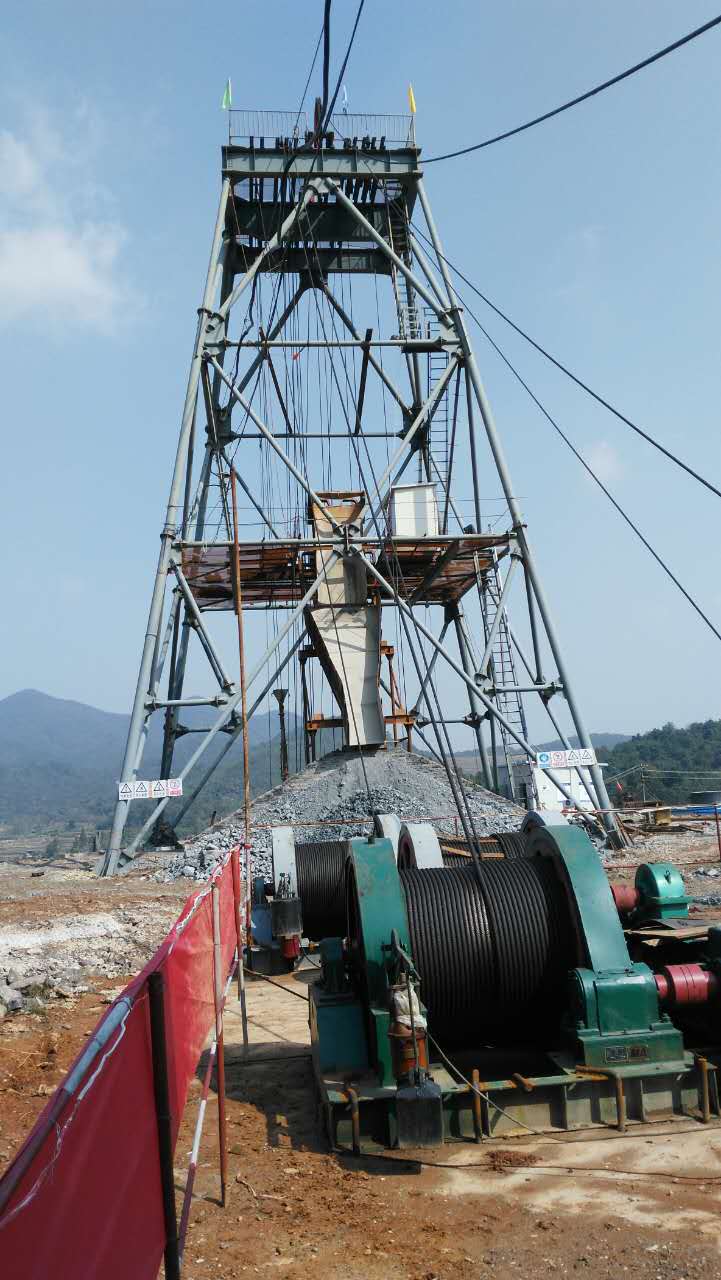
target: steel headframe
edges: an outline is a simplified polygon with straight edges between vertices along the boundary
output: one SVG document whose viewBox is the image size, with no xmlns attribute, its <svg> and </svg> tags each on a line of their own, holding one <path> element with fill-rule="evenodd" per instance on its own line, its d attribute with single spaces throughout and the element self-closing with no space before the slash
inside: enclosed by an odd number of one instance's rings
<svg viewBox="0 0 721 1280">
<path fill-rule="evenodd" d="M 443 486 L 444 533 L 450 513 L 465 533 L 451 490 L 450 465 L 444 475 L 430 443 L 431 424 L 456 378 L 453 442 L 454 449 L 460 385 L 464 385 L 476 533 L 482 533 L 478 414 L 510 516 L 505 581 L 499 566 L 478 585 L 484 633 L 475 641 L 460 601 L 447 604 L 439 638 L 418 618 L 414 605 L 366 554 L 366 541 L 331 519 L 330 556 L 248 678 L 252 686 L 311 602 L 334 560 L 355 556 L 403 619 L 419 677 L 416 712 L 425 700 L 430 710 L 436 661 L 440 655 L 468 690 L 469 716 L 486 786 L 497 786 L 499 755 L 505 752 L 512 787 L 509 745 L 531 756 L 523 711 L 516 722 L 505 713 L 503 697 L 537 694 L 562 742 L 569 743 L 550 704 L 554 694 L 565 699 L 580 747 L 592 747 L 570 678 L 496 426 L 423 183 L 416 142 L 374 154 L 344 146 L 288 156 L 287 145 L 277 139 L 275 148 L 223 148 L 224 176 L 194 344 L 160 548 L 120 780 L 133 781 L 140 769 L 151 715 L 161 709 L 165 717 L 161 777 L 170 777 L 181 707 L 199 702 L 217 707 L 215 719 L 179 774 L 187 777 L 220 731 L 228 734 L 225 746 L 186 796 L 174 821 L 182 818 L 241 732 L 239 686 L 227 673 L 181 562 L 184 546 L 205 546 L 209 489 L 215 472 L 225 510 L 226 536 L 230 542 L 228 495 L 231 405 L 240 407 L 261 441 L 314 503 L 321 498 L 252 403 L 262 367 L 268 366 L 290 436 L 303 432 L 289 417 L 271 355 L 288 349 L 282 331 L 309 289 L 333 316 L 333 335 L 315 343 L 329 352 L 348 346 L 363 354 L 361 390 L 343 438 L 363 438 L 362 411 L 367 377 L 374 374 L 402 413 L 400 441 L 370 494 L 366 527 L 381 536 L 390 490 L 415 455 L 428 481 Z M 358 325 L 328 286 L 329 269 L 391 276 L 399 322 L 399 338 L 384 340 Z M 230 312 L 265 271 L 297 276 L 297 287 L 273 326 L 231 343 L 228 332 Z M 254 228 L 252 261 L 241 259 L 233 186 L 251 174 L 273 179 L 282 193 L 274 234 Z M 130 861 L 168 803 L 163 799 L 124 849 L 123 836 L 131 801 L 117 800 L 108 848 L 97 870 L 110 875 Z M 189 699 L 182 696 L 191 634 L 197 635 L 218 689 L 207 698 Z M 617 837 L 618 829 L 600 768 L 577 771 L 610 837 Z M 525 654 L 507 609 L 511 584 L 519 574 L 524 582 L 532 655 Z M 527 675 L 528 685 L 519 685 L 512 660 L 513 684 L 502 688 L 492 655 L 501 633 Z M 327 216 L 343 216 L 348 252 L 331 245 L 321 263 L 315 230 Z M 383 365 L 383 347 L 401 348 L 407 368 L 409 392 L 406 396 Z M 445 357 L 445 368 L 423 394 L 419 352 L 436 351 Z M 200 391 L 206 418 L 206 442 L 197 485 L 192 479 Z M 419 204 L 434 252 L 430 259 L 412 235 L 408 211 Z M 431 716 L 439 755 L 446 764 L 450 741 L 438 698 Z M 254 354 L 245 372 L 230 377 L 224 366 L 228 349 L 249 348 Z M 236 478 L 275 541 L 279 535 L 265 506 L 236 469 Z M 248 711 L 252 714 L 302 644 L 296 639 Z M 436 336 L 424 345 L 418 315 L 422 303 Z M 368 188 L 385 192 L 384 210 L 367 202 Z M 544 677 L 544 640 L 559 675 Z M 576 803 L 562 779 L 546 771 L 571 805 Z M 444 640 L 452 626 L 459 658 L 452 656 Z M 168 653 L 167 698 L 158 697 Z M 163 620 L 169 578 L 174 583 L 164 627 Z M 220 410 L 221 388 L 230 391 L 230 405 Z M 430 661 L 422 654 L 421 636 L 432 646 Z M 336 320 L 346 337 L 338 338 Z"/>
</svg>

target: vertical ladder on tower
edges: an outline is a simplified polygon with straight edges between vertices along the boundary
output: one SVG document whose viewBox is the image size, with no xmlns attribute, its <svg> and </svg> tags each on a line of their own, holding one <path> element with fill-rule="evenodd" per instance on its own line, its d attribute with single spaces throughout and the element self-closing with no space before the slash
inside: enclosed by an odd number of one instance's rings
<svg viewBox="0 0 721 1280">
<path fill-rule="evenodd" d="M 491 652 L 489 671 L 495 688 L 494 699 L 499 711 L 513 728 L 527 741 L 528 737 L 524 707 L 521 694 L 517 692 L 518 682 L 508 619 L 505 606 L 502 611 Z M 482 609 L 484 629 L 486 637 L 490 634 L 497 614 L 502 590 L 498 564 L 495 558 L 492 569 L 482 578 L 476 556 L 476 575 Z M 499 722 L 498 727 L 508 774 L 511 796 L 515 795 L 512 762 L 512 757 L 519 753 L 519 746 L 509 731 Z"/>
<path fill-rule="evenodd" d="M 425 445 L 428 480 L 438 486 L 438 500 L 439 510 L 446 508 L 443 499 L 448 479 L 449 429 L 449 392 L 447 387 L 437 405 L 429 428 Z M 393 266 L 392 277 L 398 312 L 399 336 L 407 340 L 424 338 L 432 340 L 438 337 L 440 332 L 437 315 L 430 307 L 424 307 L 422 318 L 419 314 L 414 292 L 406 277 Z M 403 194 L 388 201 L 389 241 L 395 253 L 410 265 L 412 258 L 405 198 Z M 427 395 L 448 366 L 449 354 L 445 351 L 439 350 L 428 354 L 427 381 Z M 419 481 L 422 477 L 422 450 L 419 454 Z"/>
<path fill-rule="evenodd" d="M 407 340 L 421 339 L 422 334 L 421 323 L 416 304 L 414 292 L 406 276 L 392 263 L 392 277 L 398 312 L 399 328 L 399 338 Z M 389 239 L 391 247 L 399 258 L 410 265 L 411 255 L 405 199 L 402 194 L 389 200 L 387 206 L 389 226 Z"/>
<path fill-rule="evenodd" d="M 431 459 L 431 481 L 439 486 L 438 499 L 440 512 L 445 509 L 444 495 L 448 484 L 450 407 L 449 402 L 450 391 L 448 386 L 439 401 L 431 422 L 428 437 L 428 447 Z M 446 370 L 450 355 L 444 350 L 429 352 L 427 359 L 428 364 L 427 394 L 430 395 L 432 389 Z M 438 319 L 434 311 L 426 307 L 424 311 L 425 336 L 430 340 L 438 338 L 440 334 Z"/>
</svg>

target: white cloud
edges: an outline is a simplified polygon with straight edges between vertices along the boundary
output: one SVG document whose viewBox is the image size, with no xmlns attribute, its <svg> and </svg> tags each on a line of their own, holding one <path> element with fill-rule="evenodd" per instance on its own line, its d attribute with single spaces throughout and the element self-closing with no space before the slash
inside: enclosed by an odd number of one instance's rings
<svg viewBox="0 0 721 1280">
<path fill-rule="evenodd" d="M 607 484 L 621 477 L 623 473 L 623 465 L 617 451 L 606 440 L 599 440 L 591 445 L 584 453 L 585 459 L 601 481 Z"/>
<path fill-rule="evenodd" d="M 106 216 L 113 203 L 110 193 L 97 183 L 93 170 L 103 125 L 82 106 L 68 118 L 65 133 L 59 134 L 44 111 L 35 108 L 22 134 L 0 130 L 0 317 L 5 326 L 18 325 L 44 332 L 88 331 L 114 333 L 138 308 L 141 300 L 123 271 L 122 250 L 129 236 L 121 223 Z"/>
</svg>

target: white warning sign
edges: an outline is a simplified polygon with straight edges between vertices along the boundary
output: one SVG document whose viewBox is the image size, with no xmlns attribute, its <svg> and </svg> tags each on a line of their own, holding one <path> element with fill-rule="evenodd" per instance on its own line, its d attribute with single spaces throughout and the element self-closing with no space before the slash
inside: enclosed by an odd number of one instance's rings
<svg viewBox="0 0 721 1280">
<path fill-rule="evenodd" d="M 536 762 L 540 768 L 563 769 L 578 767 L 587 767 L 597 764 L 596 752 L 591 748 L 576 748 L 567 750 L 542 751 L 537 753 Z"/>
<path fill-rule="evenodd" d="M 160 799 L 183 796 L 183 786 L 181 777 L 175 779 L 139 780 L 118 783 L 118 795 L 120 800 L 145 799 Z"/>
</svg>

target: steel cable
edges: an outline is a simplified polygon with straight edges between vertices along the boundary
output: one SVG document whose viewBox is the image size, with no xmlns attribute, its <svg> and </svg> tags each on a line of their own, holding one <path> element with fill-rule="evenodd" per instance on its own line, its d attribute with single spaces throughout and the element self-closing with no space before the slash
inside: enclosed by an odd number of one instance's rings
<svg viewBox="0 0 721 1280">
<path fill-rule="evenodd" d="M 345 881 L 345 866 L 347 851 L 347 841 L 326 841 L 297 844 L 295 852 L 299 896 L 301 901 L 303 928 L 304 935 L 313 941 L 317 941 L 325 937 L 344 936 L 346 932 Z"/>
<path fill-rule="evenodd" d="M 451 152 L 431 157 L 425 160 L 425 164 L 435 163 L 471 153 L 517 135 L 566 111 L 630 77 L 711 30 L 721 23 L 721 14 L 712 19 L 632 66 L 568 101 L 522 124 L 479 142 Z"/>
<path fill-rule="evenodd" d="M 539 858 L 510 861 L 490 860 L 473 866 L 399 871 L 407 908 L 411 952 L 421 977 L 421 997 L 428 1010 L 430 1030 L 447 1044 L 489 1043 L 501 1033 L 505 1043 L 531 1039 L 541 1017 L 549 1029 L 559 1022 L 565 993 L 565 976 L 575 963 L 572 925 L 561 885 L 551 861 Z"/>
<path fill-rule="evenodd" d="M 512 859 L 525 857 L 527 852 L 525 839 L 520 832 L 501 832 L 493 834 L 493 838 L 498 844 L 505 858 Z"/>
</svg>

